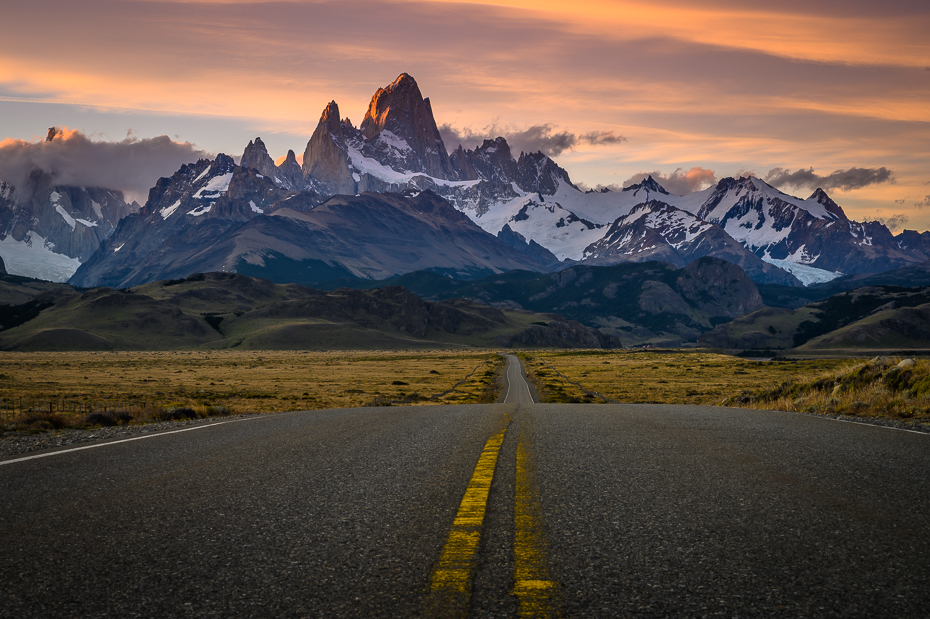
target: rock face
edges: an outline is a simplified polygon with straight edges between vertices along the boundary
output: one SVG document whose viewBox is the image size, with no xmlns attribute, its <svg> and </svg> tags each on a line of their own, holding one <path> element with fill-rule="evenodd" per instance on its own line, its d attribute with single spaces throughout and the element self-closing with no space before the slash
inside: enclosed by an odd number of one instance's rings
<svg viewBox="0 0 930 619">
<path fill-rule="evenodd" d="M 280 180 L 283 187 L 289 189 L 306 189 L 303 171 L 299 163 L 297 163 L 296 156 L 293 150 L 288 150 L 285 160 L 277 168 L 277 174 L 276 178 Z"/>
<path fill-rule="evenodd" d="M 340 119 L 338 105 L 333 101 L 326 107 L 305 151 L 303 169 L 305 180 L 319 182 L 322 193 L 351 195 L 362 192 L 397 192 L 407 190 L 429 190 L 442 196 L 462 211 L 479 213 L 486 212 L 491 204 L 515 198 L 526 193 L 553 193 L 561 182 L 571 184 L 568 174 L 543 153 L 521 154 L 518 160 L 514 158 L 504 138 L 489 140 L 474 150 L 467 150 L 459 146 L 450 157 L 439 132 L 428 98 L 423 98 L 415 80 L 407 74 L 401 74 L 394 82 L 376 92 L 359 127 L 355 128 L 348 119 Z"/>
<path fill-rule="evenodd" d="M 922 233 L 912 230 L 905 230 L 894 237 L 897 245 L 902 251 L 916 254 L 924 256 L 930 261 L 930 231 L 926 231 Z"/>
<path fill-rule="evenodd" d="M 361 135 L 368 145 L 377 137 L 384 144 L 383 153 L 393 151 L 396 158 L 391 167 L 398 171 L 418 171 L 439 179 L 454 179 L 458 176 L 453 170 L 444 144 L 435 121 L 429 100 L 423 98 L 415 79 L 403 72 L 393 83 L 384 88 L 379 88 L 372 98 L 365 116 L 359 128 Z"/>
<path fill-rule="evenodd" d="M 274 178 L 278 171 L 263 142 L 260 137 L 254 140 L 249 142 L 245 149 L 239 164 L 243 167 L 251 168 L 263 175 Z"/>
<path fill-rule="evenodd" d="M 348 157 L 346 139 L 343 124 L 340 120 L 338 104 L 332 100 L 324 110 L 317 127 L 307 145 L 304 155 L 302 168 L 305 177 L 322 183 L 331 194 L 355 195 L 356 191 L 357 176 L 350 168 L 350 161 Z"/>
<path fill-rule="evenodd" d="M 121 192 L 100 188 L 55 185 L 52 175 L 35 168 L 29 177 L 27 186 L 18 188 L 0 181 L 0 252 L 10 273 L 53 281 L 66 281 L 83 261 L 87 260 L 114 230 L 119 220 L 139 208 L 137 204 L 127 204 Z"/>
<path fill-rule="evenodd" d="M 506 224 L 496 236 L 504 243 L 529 257 L 537 263 L 555 270 L 560 266 L 563 266 L 556 256 L 533 240 L 528 241 L 521 235 L 511 230 Z"/>
</svg>

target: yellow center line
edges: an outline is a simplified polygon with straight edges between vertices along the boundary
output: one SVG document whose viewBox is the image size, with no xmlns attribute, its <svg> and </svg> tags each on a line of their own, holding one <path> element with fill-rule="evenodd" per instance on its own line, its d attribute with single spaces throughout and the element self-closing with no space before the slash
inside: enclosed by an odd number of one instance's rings
<svg viewBox="0 0 930 619">
<path fill-rule="evenodd" d="M 465 617 L 468 613 L 471 591 L 471 583 L 490 489 L 500 449 L 507 428 L 489 438 L 480 456 L 452 526 L 439 560 L 432 573 L 430 588 L 431 593 L 426 614 L 430 616 L 455 617 Z"/>
<path fill-rule="evenodd" d="M 519 617 L 559 617 L 557 598 L 558 583 L 550 579 L 546 557 L 545 537 L 542 525 L 533 465 L 528 446 L 521 440 L 517 447 L 516 466 L 516 488 L 514 518 L 515 528 L 514 550 L 515 560 L 515 581 L 513 593 L 519 600 Z"/>
</svg>

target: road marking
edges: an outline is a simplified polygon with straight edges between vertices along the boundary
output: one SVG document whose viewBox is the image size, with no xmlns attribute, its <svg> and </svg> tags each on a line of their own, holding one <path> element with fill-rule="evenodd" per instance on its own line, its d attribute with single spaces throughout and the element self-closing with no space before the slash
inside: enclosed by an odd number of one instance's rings
<svg viewBox="0 0 930 619">
<path fill-rule="evenodd" d="M 480 456 L 457 513 L 439 560 L 432 573 L 430 589 L 431 593 L 427 614 L 446 617 L 465 617 L 469 609 L 472 580 L 488 497 L 500 449 L 506 432 L 506 428 L 488 439 Z"/>
<path fill-rule="evenodd" d="M 77 447 L 4 461 L 0 461 L 0 466 L 36 459 L 60 455 L 77 451 L 104 447 L 121 443 L 146 439 L 182 432 L 190 431 L 205 428 L 231 423 L 254 420 L 261 417 L 255 417 L 247 419 L 240 419 L 202 425 L 185 428 L 178 430 L 159 432 L 152 434 L 91 445 Z"/>
<path fill-rule="evenodd" d="M 542 526 L 534 469 L 528 446 L 521 440 L 517 447 L 516 466 L 516 488 L 514 513 L 515 535 L 514 544 L 515 566 L 515 582 L 513 592 L 519 599 L 519 617 L 559 617 L 557 601 L 558 584 L 550 578 L 546 557 L 544 532 Z"/>
</svg>

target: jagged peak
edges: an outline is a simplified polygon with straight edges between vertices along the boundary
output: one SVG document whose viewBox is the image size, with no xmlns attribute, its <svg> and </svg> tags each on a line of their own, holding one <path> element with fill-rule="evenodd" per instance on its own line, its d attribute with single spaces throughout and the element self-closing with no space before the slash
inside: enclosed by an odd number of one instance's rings
<svg viewBox="0 0 930 619">
<path fill-rule="evenodd" d="M 815 200 L 823 205 L 826 201 L 833 202 L 832 198 L 826 193 L 826 191 L 819 187 L 811 194 L 811 196 L 807 199 L 811 200 Z"/>
<path fill-rule="evenodd" d="M 213 175 L 225 174 L 234 171 L 237 166 L 233 158 L 223 153 L 218 153 L 211 165 L 211 171 Z"/>
<path fill-rule="evenodd" d="M 388 89 L 399 88 L 403 88 L 405 87 L 410 88 L 414 87 L 418 88 L 417 82 L 412 76 L 405 72 L 402 72 L 395 80 L 392 84 L 387 87 Z"/>
<path fill-rule="evenodd" d="M 511 150 L 505 138 L 501 136 L 493 139 L 485 139 L 482 144 L 477 147 L 474 152 L 476 154 L 486 152 L 495 152 L 490 149 L 494 149 L 503 153 L 506 158 L 512 158 Z"/>
<path fill-rule="evenodd" d="M 321 122 L 328 123 L 334 118 L 338 121 L 340 118 L 338 105 L 335 100 L 331 100 L 326 106 L 323 111 L 321 117 Z"/>
<path fill-rule="evenodd" d="M 647 192 L 652 192 L 666 195 L 670 195 L 670 193 L 650 175 L 647 178 L 639 183 L 631 185 L 623 189 L 624 193 L 631 190 L 634 194 L 640 190 L 644 190 Z"/>
<path fill-rule="evenodd" d="M 403 112 L 415 113 L 417 106 L 424 106 L 432 121 L 432 111 L 428 99 L 424 100 L 415 79 L 407 73 L 402 73 L 394 82 L 383 88 L 378 88 L 371 100 L 367 111 L 360 126 L 364 139 L 370 139 L 383 130 L 394 105 L 395 101 L 403 105 Z M 397 112 L 402 110 L 393 110 Z"/>
</svg>

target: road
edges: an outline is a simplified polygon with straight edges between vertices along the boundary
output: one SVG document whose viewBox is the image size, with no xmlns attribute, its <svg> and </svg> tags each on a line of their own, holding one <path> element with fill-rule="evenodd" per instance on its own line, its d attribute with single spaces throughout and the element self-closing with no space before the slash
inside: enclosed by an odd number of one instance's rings
<svg viewBox="0 0 930 619">
<path fill-rule="evenodd" d="M 366 408 L 277 414 L 30 459 L 0 460 L 0 617 L 180 617 L 645 616 L 841 616 L 926 617 L 930 608 L 930 436 L 803 415 L 713 407 L 597 404 L 535 405 L 518 367 L 510 366 L 504 402 L 492 405 Z"/>
</svg>

